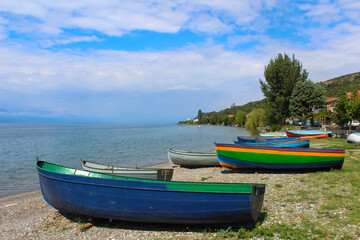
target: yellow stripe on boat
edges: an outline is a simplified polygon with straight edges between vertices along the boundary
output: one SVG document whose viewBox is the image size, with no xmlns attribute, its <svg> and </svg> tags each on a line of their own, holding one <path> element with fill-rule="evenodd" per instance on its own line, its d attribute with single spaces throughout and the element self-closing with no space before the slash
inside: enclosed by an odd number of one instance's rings
<svg viewBox="0 0 360 240">
<path fill-rule="evenodd" d="M 269 154 L 288 155 L 296 155 L 309 156 L 338 157 L 345 157 L 345 153 L 318 152 L 298 151 L 287 151 L 267 149 L 260 149 L 244 148 L 224 147 L 216 147 L 216 150 L 230 151 L 235 152 L 243 152 L 260 153 Z"/>
</svg>

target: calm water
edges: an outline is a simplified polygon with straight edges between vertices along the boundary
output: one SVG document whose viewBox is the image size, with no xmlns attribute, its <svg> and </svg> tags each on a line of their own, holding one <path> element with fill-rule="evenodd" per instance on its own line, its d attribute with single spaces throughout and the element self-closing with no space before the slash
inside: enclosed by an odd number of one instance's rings
<svg viewBox="0 0 360 240">
<path fill-rule="evenodd" d="M 36 158 L 58 164 L 81 169 L 80 159 L 101 163 L 127 167 L 133 167 L 138 166 L 142 167 L 167 162 L 167 148 L 173 148 L 196 151 L 214 151 L 214 142 L 222 142 L 231 143 L 239 135 L 250 135 L 244 128 L 206 126 L 152 125 L 131 125 L 109 124 L 0 124 L 0 197 L 17 193 L 39 189 L 38 177 L 35 168 Z"/>
</svg>

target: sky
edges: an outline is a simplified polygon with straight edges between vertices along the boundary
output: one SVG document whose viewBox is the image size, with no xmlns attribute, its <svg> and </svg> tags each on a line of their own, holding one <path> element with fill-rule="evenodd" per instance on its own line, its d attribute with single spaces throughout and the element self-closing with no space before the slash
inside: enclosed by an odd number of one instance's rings
<svg viewBox="0 0 360 240">
<path fill-rule="evenodd" d="M 258 80 L 263 79 L 264 67 L 280 53 L 295 56 L 309 73 L 309 77 L 313 83 L 360 71 L 360 0 L 306 0 L 302 1 L 284 0 L 168 0 L 164 1 L 108 0 L 65 0 L 59 1 L 37 0 L 12 0 L 0 2 L 0 122 L 96 123 L 174 123 L 196 117 L 199 109 L 205 112 L 218 111 L 229 107 L 234 103 L 238 106 L 264 98 Z"/>
</svg>

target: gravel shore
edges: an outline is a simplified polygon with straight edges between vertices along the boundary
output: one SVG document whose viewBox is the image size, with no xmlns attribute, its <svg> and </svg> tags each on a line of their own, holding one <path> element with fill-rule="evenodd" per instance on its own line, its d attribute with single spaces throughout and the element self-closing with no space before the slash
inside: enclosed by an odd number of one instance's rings
<svg viewBox="0 0 360 240">
<path fill-rule="evenodd" d="M 43 199 L 40 190 L 0 199 L 0 239 L 213 239 L 218 238 L 215 232 L 211 232 L 205 227 L 195 227 L 179 225 L 135 223 L 94 219 L 83 216 L 60 213 L 46 203 Z M 161 167 L 174 168 L 173 181 L 196 181 L 242 183 L 267 183 L 263 211 L 267 216 L 260 224 L 269 225 L 280 223 L 289 224 L 300 224 L 304 218 L 313 219 L 318 219 L 317 209 L 322 203 L 322 196 L 318 196 L 318 201 L 309 203 L 305 201 L 301 202 L 282 202 L 284 195 L 294 194 L 304 186 L 303 182 L 306 181 L 307 173 L 291 174 L 239 173 L 232 173 L 221 167 L 200 168 L 192 169 L 176 167 L 169 163 L 156 166 Z M 354 231 L 354 237 L 360 229 L 352 226 L 339 231 Z"/>
</svg>

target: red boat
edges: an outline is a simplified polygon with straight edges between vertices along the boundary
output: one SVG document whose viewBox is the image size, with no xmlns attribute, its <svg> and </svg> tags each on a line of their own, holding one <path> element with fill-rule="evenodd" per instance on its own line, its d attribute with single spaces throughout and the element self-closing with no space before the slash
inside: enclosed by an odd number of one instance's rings
<svg viewBox="0 0 360 240">
<path fill-rule="evenodd" d="M 300 137 L 300 139 L 304 139 L 319 138 L 324 138 L 329 137 L 332 133 L 331 131 L 327 131 L 311 130 L 294 130 L 290 131 L 286 131 L 287 138 L 288 137 Z"/>
</svg>

